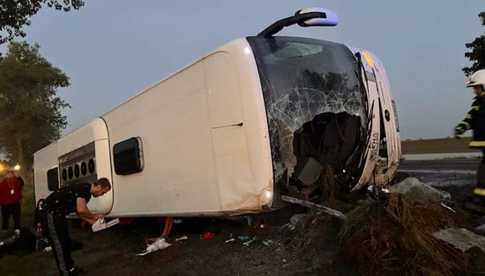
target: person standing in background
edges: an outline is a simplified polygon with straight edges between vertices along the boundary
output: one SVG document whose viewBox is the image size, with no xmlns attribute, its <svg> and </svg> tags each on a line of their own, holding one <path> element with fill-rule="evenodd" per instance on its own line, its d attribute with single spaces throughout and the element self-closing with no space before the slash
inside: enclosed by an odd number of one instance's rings
<svg viewBox="0 0 485 276">
<path fill-rule="evenodd" d="M 2 217 L 2 230 L 8 230 L 9 226 L 10 217 L 12 217 L 14 222 L 14 229 L 20 231 L 20 227 L 21 207 L 20 202 L 22 198 L 22 191 L 24 184 L 23 178 L 17 176 L 13 170 L 9 170 L 6 175 L 2 182 L 0 182 L 0 201 Z"/>
<path fill-rule="evenodd" d="M 477 203 L 485 205 L 485 69 L 481 69 L 473 73 L 470 77 L 467 86 L 473 89 L 475 96 L 470 110 L 462 121 L 455 128 L 455 137 L 457 138 L 469 129 L 473 129 L 473 138 L 469 145 L 471 148 L 477 148 L 482 150 L 482 159 L 477 171 L 476 187 L 473 192 L 474 199 L 476 199 Z"/>
</svg>

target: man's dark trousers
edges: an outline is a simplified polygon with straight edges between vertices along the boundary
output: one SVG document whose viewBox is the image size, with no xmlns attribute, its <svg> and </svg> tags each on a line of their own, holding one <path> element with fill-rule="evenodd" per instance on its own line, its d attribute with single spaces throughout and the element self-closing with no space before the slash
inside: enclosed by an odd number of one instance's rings
<svg viewBox="0 0 485 276">
<path fill-rule="evenodd" d="M 9 227 L 10 216 L 11 217 L 13 217 L 14 223 L 14 228 L 16 229 L 20 229 L 20 202 L 19 202 L 12 204 L 8 204 L 2 205 L 1 211 L 2 217 L 2 229 L 6 231 Z"/>
<path fill-rule="evenodd" d="M 64 214 L 60 214 L 55 212 L 46 212 L 43 216 L 42 222 L 49 241 L 52 247 L 56 260 L 57 266 L 61 275 L 70 275 L 69 271 L 73 269 L 74 265 L 71 255 L 71 241 L 68 229 L 67 219 L 66 219 Z"/>
</svg>

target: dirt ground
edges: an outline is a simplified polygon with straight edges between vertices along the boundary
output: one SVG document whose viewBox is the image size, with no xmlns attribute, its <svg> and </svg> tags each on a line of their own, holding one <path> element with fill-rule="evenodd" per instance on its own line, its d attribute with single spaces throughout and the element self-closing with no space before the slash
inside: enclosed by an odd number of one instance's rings
<svg viewBox="0 0 485 276">
<path fill-rule="evenodd" d="M 299 208 L 289 208 L 270 214 L 256 217 L 252 226 L 248 226 L 246 219 L 235 220 L 195 219 L 184 219 L 182 223 L 176 225 L 169 241 L 173 245 L 166 249 L 144 256 L 134 255 L 145 249 L 144 237 L 156 237 L 161 225 L 152 219 L 141 219 L 130 225 L 119 225 L 107 230 L 94 234 L 88 228 L 84 229 L 74 221 L 71 225 L 72 237 L 81 248 L 72 252 L 76 264 L 84 269 L 87 275 L 246 275 L 307 275 L 311 274 L 338 275 L 356 275 L 343 264 L 335 262 L 338 253 L 337 228 L 335 223 L 328 223 L 329 227 L 322 227 L 324 238 L 306 245 L 299 228 L 292 230 L 284 226 L 293 214 L 307 211 Z M 5 255 L 0 258 L 0 275 L 32 275 L 42 271 L 41 275 L 56 275 L 55 261 L 51 253 L 36 252 L 32 254 Z M 209 229 L 217 233 L 211 240 L 200 240 L 200 234 Z M 242 236 L 246 236 L 255 241 L 246 246 L 238 239 Z M 188 236 L 188 240 L 176 242 L 172 240 L 183 235 Z M 236 238 L 234 242 L 226 243 L 231 237 Z"/>
<path fill-rule="evenodd" d="M 144 238 L 157 236 L 163 224 L 155 219 L 140 219 L 129 225 L 118 225 L 110 229 L 93 234 L 89 228 L 82 228 L 76 220 L 71 223 L 72 238 L 76 241 L 78 249 L 73 252 L 73 257 L 77 265 L 85 270 L 85 275 L 310 275 L 358 275 L 351 263 L 345 263 L 340 255 L 340 247 L 338 239 L 339 222 L 324 216 L 318 216 L 310 221 L 303 219 L 296 223 L 296 229 L 292 230 L 288 226 L 291 217 L 296 214 L 307 212 L 303 207 L 288 207 L 278 211 L 254 217 L 252 226 L 248 226 L 247 220 L 243 217 L 231 220 L 205 218 L 191 219 L 183 219 L 181 223 L 175 225 L 169 241 L 172 246 L 145 256 L 135 256 L 146 248 Z M 0 253 L 0 275 L 57 275 L 53 253 L 36 252 L 32 253 L 14 250 L 6 253 Z M 401 178 L 409 175 L 428 180 L 445 179 L 444 183 L 455 183 L 450 185 L 441 185 L 441 188 L 451 193 L 458 209 L 463 206 L 474 183 L 474 175 L 424 175 L 408 173 Z M 215 232 L 215 238 L 208 240 L 201 240 L 200 234 L 208 230 Z M 472 213 L 464 213 L 467 221 L 472 224 L 479 216 Z M 256 240 L 246 246 L 238 239 L 243 235 Z M 338 207 L 344 211 L 352 208 L 352 204 L 341 203 Z M 184 235 L 189 236 L 187 240 L 177 242 L 173 239 Z M 236 238 L 234 242 L 226 243 L 231 237 Z"/>
</svg>

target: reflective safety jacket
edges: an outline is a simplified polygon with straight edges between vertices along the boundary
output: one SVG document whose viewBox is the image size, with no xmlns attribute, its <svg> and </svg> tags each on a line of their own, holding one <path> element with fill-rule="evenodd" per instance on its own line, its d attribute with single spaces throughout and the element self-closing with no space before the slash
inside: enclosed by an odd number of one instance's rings
<svg viewBox="0 0 485 276">
<path fill-rule="evenodd" d="M 473 138 L 469 145 L 470 147 L 479 148 L 485 148 L 485 98 L 481 97 L 475 97 L 470 110 L 467 114 L 465 118 L 459 123 L 460 124 L 456 127 L 464 132 L 469 129 L 473 129 Z"/>
</svg>

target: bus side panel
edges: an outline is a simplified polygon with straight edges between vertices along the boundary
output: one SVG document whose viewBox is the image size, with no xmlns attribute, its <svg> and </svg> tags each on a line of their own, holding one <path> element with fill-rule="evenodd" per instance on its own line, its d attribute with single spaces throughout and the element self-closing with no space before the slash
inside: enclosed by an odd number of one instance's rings
<svg viewBox="0 0 485 276">
<path fill-rule="evenodd" d="M 58 140 L 57 147 L 60 181 L 60 186 L 72 185 L 78 183 L 90 183 L 100 178 L 104 177 L 111 181 L 115 187 L 111 174 L 111 166 L 109 162 L 109 157 L 108 134 L 105 122 L 101 118 L 96 118 L 88 124 L 70 133 Z M 87 206 L 94 212 L 105 214 L 109 213 L 113 205 L 113 196 L 115 188 L 102 196 L 97 198 L 92 197 Z M 86 165 L 94 161 L 94 170 L 88 169 L 84 172 L 80 169 L 83 165 Z M 78 174 L 65 172 L 76 172 L 77 167 Z"/>
<path fill-rule="evenodd" d="M 237 108 L 242 110 L 242 117 L 241 124 L 225 128 L 213 129 L 213 138 L 216 155 L 219 184 L 221 195 L 222 207 L 225 214 L 234 215 L 246 213 L 259 212 L 265 207 L 271 207 L 274 193 L 272 163 L 267 121 L 261 83 L 252 51 L 246 39 L 233 41 L 222 48 L 226 53 L 227 61 L 224 68 L 218 67 L 218 71 L 225 72 L 225 79 L 214 80 L 222 83 L 226 90 L 238 91 L 238 95 L 233 97 L 239 101 Z M 229 71 L 234 72 L 234 77 L 226 76 Z M 208 77 L 208 91 L 211 85 Z M 231 101 L 228 94 L 227 101 Z"/>
<path fill-rule="evenodd" d="M 40 199 L 46 198 L 52 191 L 49 191 L 48 187 L 47 172 L 49 170 L 58 167 L 57 151 L 57 147 L 56 143 L 52 143 L 34 154 L 34 181 L 35 199 L 35 203 Z"/>
<path fill-rule="evenodd" d="M 249 159 L 249 155 L 245 132 L 245 129 L 252 126 L 245 123 L 243 116 L 243 111 L 238 74 L 232 55 L 227 52 L 217 52 L 204 59 L 207 92 L 209 101 L 212 139 L 216 164 L 217 180 L 221 203 L 221 210 L 225 212 L 257 211 L 261 209 L 257 186 Z"/>
<path fill-rule="evenodd" d="M 144 167 L 142 172 L 126 175 L 118 175 L 113 171 L 113 181 L 115 185 L 115 202 L 110 216 L 150 216 L 176 214 L 191 215 L 220 212 L 220 204 L 214 161 L 209 119 L 208 97 L 205 88 L 204 65 L 200 61 L 137 96 L 103 116 L 109 129 L 112 164 L 114 164 L 113 147 L 118 143 L 132 137 L 140 137 L 142 142 Z"/>
</svg>

